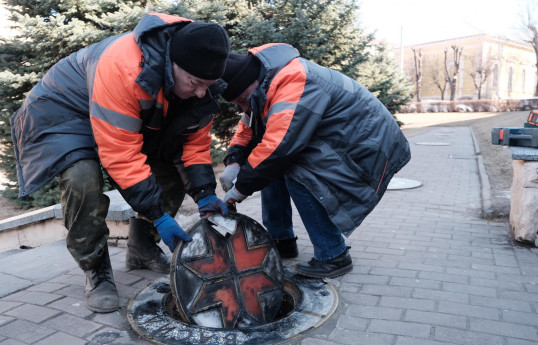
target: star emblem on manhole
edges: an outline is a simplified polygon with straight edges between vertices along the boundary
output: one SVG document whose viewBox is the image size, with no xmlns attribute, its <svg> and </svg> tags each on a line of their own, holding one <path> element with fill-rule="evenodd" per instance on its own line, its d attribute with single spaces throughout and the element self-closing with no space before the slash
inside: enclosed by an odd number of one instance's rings
<svg viewBox="0 0 538 345">
<path fill-rule="evenodd" d="M 264 228 L 253 220 L 243 215 L 235 214 L 226 217 L 214 215 L 202 219 L 188 230 L 194 241 L 187 243 L 183 243 L 174 250 L 173 267 L 171 274 L 172 291 L 178 311 L 184 321 L 202 326 L 220 328 L 250 327 L 272 321 L 279 310 L 283 294 L 283 274 L 281 261 L 273 244 Z"/>
</svg>

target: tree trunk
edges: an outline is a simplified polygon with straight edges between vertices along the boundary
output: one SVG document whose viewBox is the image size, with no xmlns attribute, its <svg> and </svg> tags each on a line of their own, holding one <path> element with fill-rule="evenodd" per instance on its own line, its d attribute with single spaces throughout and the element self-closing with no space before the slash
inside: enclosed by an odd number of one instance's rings
<svg viewBox="0 0 538 345">
<path fill-rule="evenodd" d="M 536 66 L 536 85 L 534 95 L 536 97 L 538 97 L 538 31 L 537 27 L 532 27 L 534 26 L 529 25 L 529 29 L 532 33 L 532 37 L 531 44 L 534 50 L 535 50 L 536 60 L 537 61 Z"/>
<path fill-rule="evenodd" d="M 449 78 L 450 88 L 450 100 L 454 100 L 455 98 L 457 80 L 460 66 L 461 58 L 463 47 L 459 47 L 454 45 L 452 47 L 454 55 L 454 59 L 452 69 L 452 74 Z M 445 68 L 448 76 L 447 55 L 447 51 L 445 48 Z"/>
<path fill-rule="evenodd" d="M 418 57 L 417 55 L 417 51 L 413 48 L 412 50 L 414 55 L 415 69 L 416 92 L 416 96 L 417 102 L 421 102 L 421 90 L 422 70 L 422 55 L 420 49 L 418 51 Z"/>
<path fill-rule="evenodd" d="M 450 84 L 450 99 L 451 101 L 455 99 L 456 87 L 456 80 L 454 79 L 453 78 Z"/>
</svg>

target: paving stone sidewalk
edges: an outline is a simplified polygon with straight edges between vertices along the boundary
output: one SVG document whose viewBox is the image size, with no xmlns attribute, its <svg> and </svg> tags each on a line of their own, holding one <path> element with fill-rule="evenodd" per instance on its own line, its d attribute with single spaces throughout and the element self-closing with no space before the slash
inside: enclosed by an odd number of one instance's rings
<svg viewBox="0 0 538 345">
<path fill-rule="evenodd" d="M 389 190 L 377 207 L 347 241 L 354 260 L 354 271 L 344 276 L 329 281 L 339 292 L 339 305 L 332 317 L 316 329 L 290 341 L 286 344 L 321 345 L 335 344 L 416 345 L 452 344 L 475 345 L 529 345 L 538 343 L 538 248 L 513 243 L 507 221 L 489 221 L 479 218 L 483 208 L 479 162 L 474 153 L 478 151 L 470 127 L 431 127 L 408 138 L 412 149 L 412 160 L 396 177 L 422 181 L 420 188 L 401 190 Z M 27 344 L 149 344 L 131 329 L 126 316 L 126 304 L 138 291 L 162 276 L 146 270 L 127 271 L 124 265 L 125 249 L 122 245 L 110 248 L 112 262 L 122 304 L 120 311 L 109 314 L 94 314 L 84 307 L 84 277 L 61 242 L 29 250 L 0 253 L 0 345 Z M 309 260 L 313 251 L 299 216 L 295 214 L 295 226 L 299 237 L 300 255 L 296 260 L 285 260 L 284 264 L 291 267 L 296 262 Z M 238 205 L 238 211 L 261 221 L 259 193 Z"/>
</svg>

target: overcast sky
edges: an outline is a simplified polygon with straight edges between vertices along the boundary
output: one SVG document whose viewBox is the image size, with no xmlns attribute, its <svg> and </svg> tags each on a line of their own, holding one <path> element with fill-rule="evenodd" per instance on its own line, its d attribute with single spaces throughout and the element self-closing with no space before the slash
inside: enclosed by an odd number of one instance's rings
<svg viewBox="0 0 538 345">
<path fill-rule="evenodd" d="M 361 4 L 360 19 L 361 26 L 369 32 L 376 31 L 376 37 L 387 41 L 392 44 L 399 45 L 402 31 L 404 45 L 423 43 L 452 38 L 483 33 L 513 37 L 514 28 L 518 25 L 523 2 L 534 1 L 538 4 L 538 0 L 359 0 Z M 4 1 L 0 0 L 0 27 L 1 35 L 6 35 L 6 12 L 3 6 Z"/>
<path fill-rule="evenodd" d="M 483 33 L 514 38 L 514 30 L 520 22 L 519 15 L 522 11 L 522 3 L 533 0 L 360 0 L 360 25 L 369 32 L 377 30 L 376 38 L 385 40 L 390 43 L 399 45 L 402 30 L 404 45 L 416 44 Z"/>
<path fill-rule="evenodd" d="M 0 0 L 0 37 L 6 37 L 10 34 L 10 30 L 6 27 L 8 27 L 7 18 L 7 12 L 4 7 L 4 1 Z"/>
</svg>

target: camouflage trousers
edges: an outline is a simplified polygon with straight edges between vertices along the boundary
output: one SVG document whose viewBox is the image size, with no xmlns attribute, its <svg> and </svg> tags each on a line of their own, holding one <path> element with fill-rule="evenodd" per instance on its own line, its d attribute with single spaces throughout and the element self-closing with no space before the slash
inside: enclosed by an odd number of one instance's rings
<svg viewBox="0 0 538 345">
<path fill-rule="evenodd" d="M 66 242 L 67 248 L 82 270 L 91 269 L 101 262 L 106 248 L 109 232 L 105 219 L 109 209 L 110 199 L 103 193 L 104 183 L 103 175 L 99 161 L 94 160 L 80 160 L 58 175 L 62 209 L 64 217 L 64 225 L 68 231 Z M 162 198 L 165 209 L 171 216 L 175 216 L 185 197 L 185 192 L 182 180 L 176 168 L 171 164 L 156 160 L 147 159 L 154 175 L 163 190 Z M 152 228 L 156 242 L 161 240 L 155 228 Z M 139 219 L 144 217 L 136 215 Z"/>
</svg>

